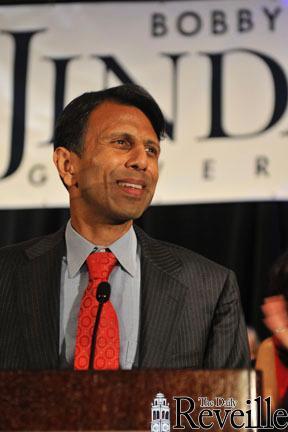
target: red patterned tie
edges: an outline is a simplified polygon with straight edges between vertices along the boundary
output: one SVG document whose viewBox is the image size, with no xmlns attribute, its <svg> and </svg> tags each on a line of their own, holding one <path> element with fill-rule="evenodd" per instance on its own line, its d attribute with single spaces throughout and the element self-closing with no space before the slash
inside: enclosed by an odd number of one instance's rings
<svg viewBox="0 0 288 432">
<path fill-rule="evenodd" d="M 74 369 L 81 370 L 87 370 L 89 365 L 92 337 L 94 326 L 99 304 L 96 298 L 97 286 L 102 282 L 107 282 L 110 274 L 117 261 L 114 255 L 110 252 L 99 252 L 90 254 L 86 261 L 89 274 L 89 283 L 82 298 L 78 319 L 76 342 L 74 360 Z M 108 301 L 103 304 L 97 334 L 93 367 L 98 370 L 109 369 L 119 369 L 119 355 L 120 347 L 118 321 L 112 302 Z"/>
</svg>

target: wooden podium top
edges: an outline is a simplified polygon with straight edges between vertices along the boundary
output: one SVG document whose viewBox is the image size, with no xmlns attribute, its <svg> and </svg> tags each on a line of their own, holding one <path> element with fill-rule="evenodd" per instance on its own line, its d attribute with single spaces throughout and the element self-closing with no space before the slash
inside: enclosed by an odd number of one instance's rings
<svg viewBox="0 0 288 432">
<path fill-rule="evenodd" d="M 36 372 L 0 372 L 0 430 L 11 431 L 93 431 L 141 431 L 150 431 L 151 421 L 151 405 L 157 393 L 162 392 L 167 399 L 170 408 L 171 430 L 176 420 L 176 401 L 173 397 L 185 396 L 194 400 L 195 406 L 191 415 L 196 419 L 198 411 L 205 408 L 205 400 L 220 403 L 223 399 L 227 405 L 230 399 L 235 401 L 234 409 L 248 410 L 247 399 L 253 400 L 257 395 L 257 379 L 256 372 L 252 370 L 230 370 L 198 371 L 186 369 L 187 370 L 147 370 L 88 372 L 58 371 Z M 183 399 L 182 411 L 189 408 L 189 401 Z M 184 417 L 182 423 L 186 426 L 185 430 L 192 430 Z M 222 430 L 226 431 L 232 430 L 227 423 Z M 219 426 L 215 425 L 209 431 L 219 431 Z"/>
</svg>

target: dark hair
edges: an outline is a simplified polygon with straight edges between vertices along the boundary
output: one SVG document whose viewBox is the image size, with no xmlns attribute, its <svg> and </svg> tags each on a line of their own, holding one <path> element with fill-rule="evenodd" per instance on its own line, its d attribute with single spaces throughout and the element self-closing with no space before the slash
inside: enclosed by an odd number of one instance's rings
<svg viewBox="0 0 288 432">
<path fill-rule="evenodd" d="M 65 108 L 57 120 L 54 135 L 54 148 L 62 146 L 74 152 L 80 156 L 83 149 L 85 131 L 89 116 L 94 109 L 101 104 L 108 101 L 130 106 L 134 106 L 141 110 L 149 119 L 159 140 L 165 136 L 165 121 L 161 110 L 156 102 L 150 94 L 143 88 L 137 85 L 131 84 L 125 84 L 105 90 L 94 92 L 89 92 L 85 93 L 71 101 Z"/>
<path fill-rule="evenodd" d="M 270 271 L 270 288 L 271 294 L 275 295 L 282 294 L 288 302 L 288 250 L 276 260 L 272 267 Z"/>
</svg>

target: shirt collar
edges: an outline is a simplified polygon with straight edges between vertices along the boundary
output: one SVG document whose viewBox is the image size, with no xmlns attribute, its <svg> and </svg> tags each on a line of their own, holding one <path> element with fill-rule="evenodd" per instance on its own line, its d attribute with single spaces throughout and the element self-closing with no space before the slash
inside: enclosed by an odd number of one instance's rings
<svg viewBox="0 0 288 432">
<path fill-rule="evenodd" d="M 89 254 L 93 252 L 96 249 L 104 247 L 92 243 L 80 235 L 71 225 L 71 220 L 69 220 L 66 227 L 65 233 L 65 237 L 67 249 L 67 266 L 70 279 L 75 276 L 85 262 Z M 124 269 L 127 272 L 133 277 L 135 276 L 137 267 L 137 238 L 133 226 L 120 238 L 109 246 L 106 246 L 115 256 L 120 264 Z"/>
</svg>

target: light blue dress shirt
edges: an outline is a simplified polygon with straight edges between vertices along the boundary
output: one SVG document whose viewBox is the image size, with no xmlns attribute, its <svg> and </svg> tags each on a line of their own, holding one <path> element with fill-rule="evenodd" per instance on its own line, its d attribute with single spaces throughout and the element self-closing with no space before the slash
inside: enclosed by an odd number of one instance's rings
<svg viewBox="0 0 288 432">
<path fill-rule="evenodd" d="M 140 270 L 140 249 L 134 229 L 131 227 L 127 233 L 111 245 L 107 246 L 117 259 L 119 263 L 112 271 L 109 278 L 111 286 L 111 295 L 110 299 L 116 311 L 118 317 L 120 336 L 120 368 L 125 369 L 131 369 L 136 355 L 138 340 L 140 309 L 140 283 L 141 279 Z M 88 273 L 85 261 L 89 254 L 95 250 L 104 249 L 100 246 L 92 244 L 75 231 L 69 221 L 67 225 L 65 235 L 67 251 L 67 256 L 63 258 L 61 272 L 60 311 L 60 354 L 62 368 L 73 368 L 73 364 L 77 327 L 77 321 L 81 300 L 88 283 Z"/>
</svg>

